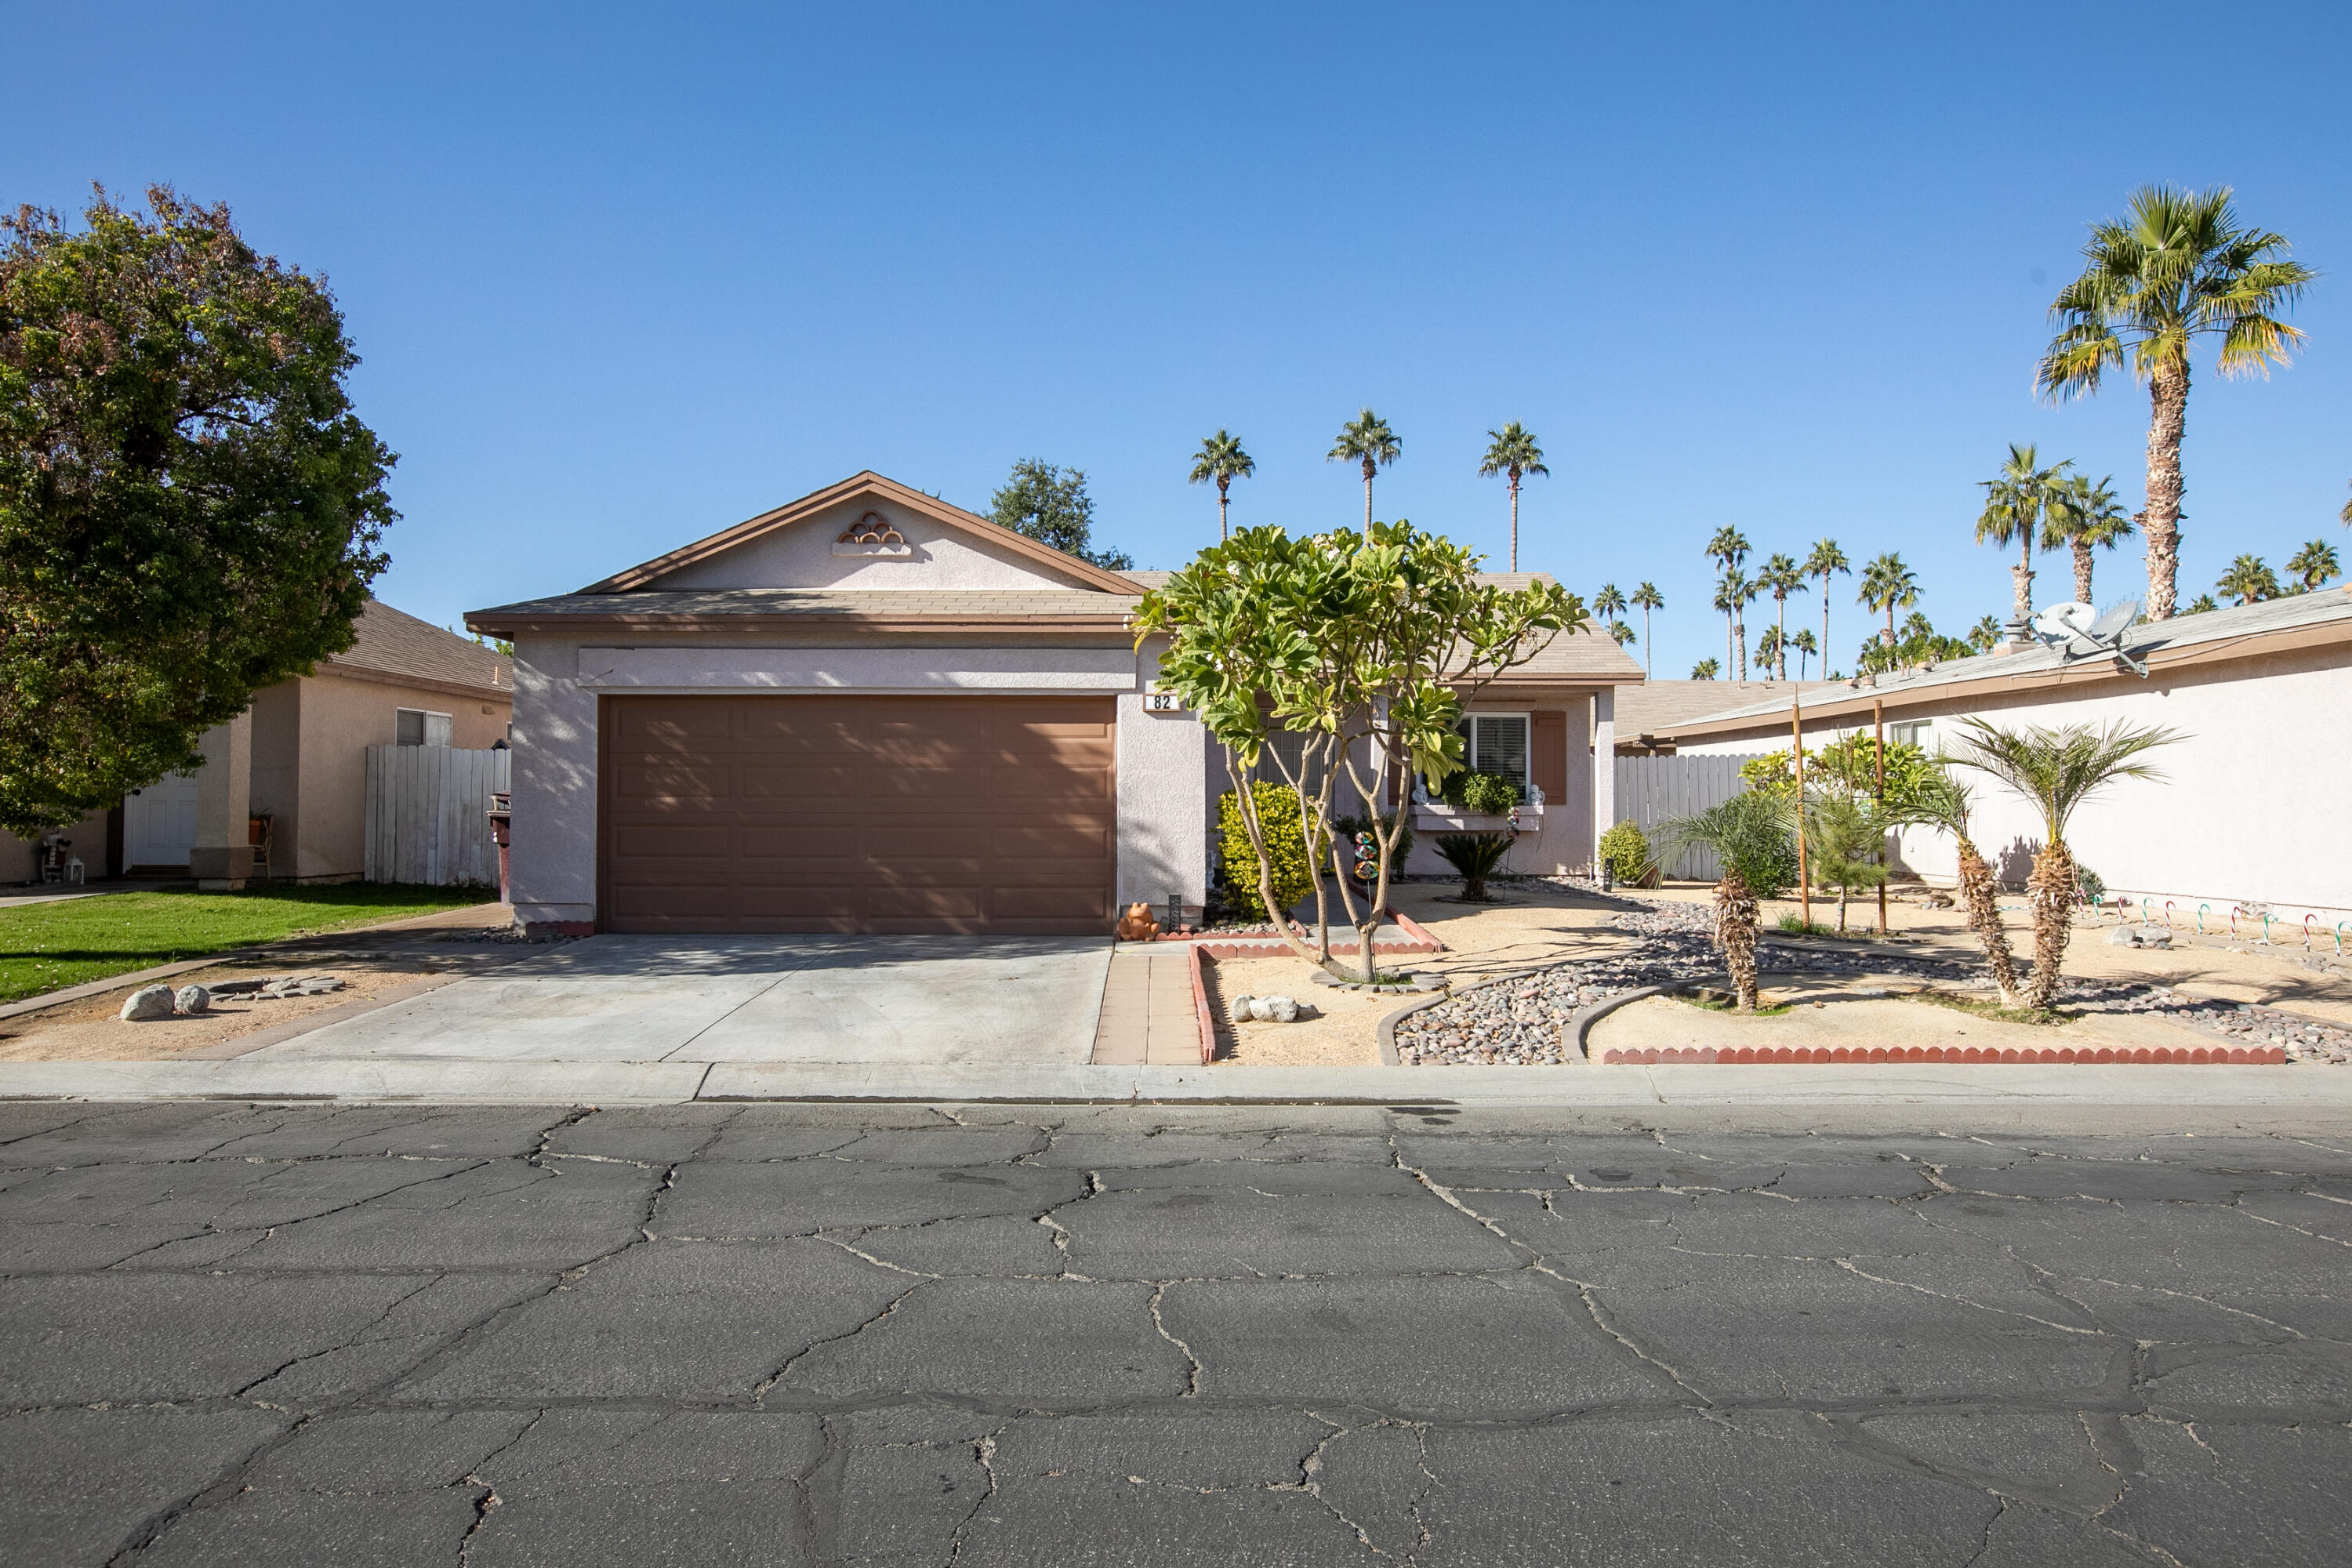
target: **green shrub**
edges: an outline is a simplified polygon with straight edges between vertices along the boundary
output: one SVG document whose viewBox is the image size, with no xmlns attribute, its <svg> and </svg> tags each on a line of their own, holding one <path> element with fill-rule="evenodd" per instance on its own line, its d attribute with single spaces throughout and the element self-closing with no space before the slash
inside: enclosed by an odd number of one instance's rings
<svg viewBox="0 0 2352 1568">
<path fill-rule="evenodd" d="M 1369 831 L 1385 831 L 1387 824 L 1383 822 L 1377 825 L 1371 816 L 1335 816 L 1330 819 L 1332 829 L 1341 837 L 1343 856 L 1352 864 L 1357 834 Z M 1406 864 L 1414 841 L 1414 834 L 1408 818 L 1402 825 L 1391 862 L 1391 876 L 1402 873 Z"/>
<path fill-rule="evenodd" d="M 2078 862 L 2076 868 L 2076 881 L 2079 894 L 2085 902 L 2095 905 L 2103 903 L 2106 889 L 2103 879 L 2092 868 Z"/>
<path fill-rule="evenodd" d="M 1316 876 L 1306 853 L 1300 804 L 1296 791 L 1287 784 L 1260 783 L 1251 785 L 1265 847 L 1275 900 L 1285 913 L 1313 889 Z M 1220 797 L 1219 809 L 1221 851 L 1228 884 L 1239 902 L 1253 909 L 1260 903 L 1258 859 L 1244 823 L 1236 794 L 1229 792 Z"/>
<path fill-rule="evenodd" d="M 1630 819 L 1616 824 L 1602 836 L 1599 847 L 1603 861 L 1616 883 L 1630 885 L 1640 883 L 1647 875 L 1654 862 L 1647 838 L 1639 826 Z"/>
<path fill-rule="evenodd" d="M 1464 772 L 1454 774 L 1444 786 L 1443 799 L 1466 813 L 1476 815 L 1505 815 L 1519 803 L 1521 794 L 1517 784 L 1506 777 L 1487 773 Z"/>
</svg>

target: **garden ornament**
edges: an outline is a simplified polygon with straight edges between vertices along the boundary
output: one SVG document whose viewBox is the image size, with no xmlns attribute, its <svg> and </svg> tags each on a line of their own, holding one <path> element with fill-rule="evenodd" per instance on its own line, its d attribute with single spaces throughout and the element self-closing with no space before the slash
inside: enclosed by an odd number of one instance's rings
<svg viewBox="0 0 2352 1568">
<path fill-rule="evenodd" d="M 1159 935 L 1160 928 L 1148 905 L 1140 901 L 1129 904 L 1116 927 L 1116 935 L 1122 941 L 1150 941 Z"/>
</svg>

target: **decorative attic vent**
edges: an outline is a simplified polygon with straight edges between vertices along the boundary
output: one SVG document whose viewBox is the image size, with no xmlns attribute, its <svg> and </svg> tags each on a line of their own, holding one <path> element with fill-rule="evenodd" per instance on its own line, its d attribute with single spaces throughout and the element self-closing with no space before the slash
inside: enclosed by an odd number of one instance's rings
<svg viewBox="0 0 2352 1568">
<path fill-rule="evenodd" d="M 878 512 L 869 510 L 845 530 L 834 543 L 831 552 L 835 556 L 868 556 L 910 558 L 913 549 L 896 528 Z"/>
</svg>

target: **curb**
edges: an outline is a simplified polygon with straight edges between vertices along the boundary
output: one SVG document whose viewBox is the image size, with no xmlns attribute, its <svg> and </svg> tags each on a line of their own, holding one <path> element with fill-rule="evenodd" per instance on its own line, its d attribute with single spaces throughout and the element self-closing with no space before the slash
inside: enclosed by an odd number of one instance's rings
<svg viewBox="0 0 2352 1568">
<path fill-rule="evenodd" d="M 1200 1041 L 1200 1060 L 1204 1067 L 1213 1061 L 1217 1050 L 1213 1018 L 1206 994 L 1206 980 L 1201 947 L 1196 943 L 1188 950 L 1187 963 L 1195 1011 L 1195 1017 Z"/>
</svg>

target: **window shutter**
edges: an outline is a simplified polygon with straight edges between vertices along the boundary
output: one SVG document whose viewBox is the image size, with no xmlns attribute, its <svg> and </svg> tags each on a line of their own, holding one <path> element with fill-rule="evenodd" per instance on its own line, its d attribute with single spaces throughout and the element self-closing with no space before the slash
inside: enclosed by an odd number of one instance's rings
<svg viewBox="0 0 2352 1568">
<path fill-rule="evenodd" d="M 1566 711 L 1538 711 L 1533 715 L 1531 770 L 1534 785 L 1542 791 L 1548 805 L 1563 805 L 1568 795 L 1567 715 Z"/>
</svg>

